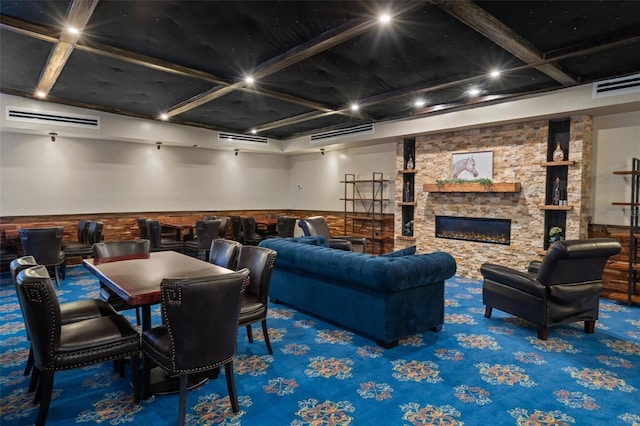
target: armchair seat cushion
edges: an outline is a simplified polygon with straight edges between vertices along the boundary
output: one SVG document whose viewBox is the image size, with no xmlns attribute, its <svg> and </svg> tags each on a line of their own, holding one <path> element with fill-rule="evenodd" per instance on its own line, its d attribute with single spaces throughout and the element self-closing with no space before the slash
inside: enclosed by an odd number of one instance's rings
<svg viewBox="0 0 640 426">
<path fill-rule="evenodd" d="M 544 297 L 545 293 L 547 287 L 538 281 L 537 282 L 536 276 L 527 272 L 523 272 L 510 268 L 494 264 L 486 263 L 481 266 L 481 273 L 485 279 L 497 283 L 507 284 L 510 287 L 527 293 L 540 298 Z"/>
</svg>

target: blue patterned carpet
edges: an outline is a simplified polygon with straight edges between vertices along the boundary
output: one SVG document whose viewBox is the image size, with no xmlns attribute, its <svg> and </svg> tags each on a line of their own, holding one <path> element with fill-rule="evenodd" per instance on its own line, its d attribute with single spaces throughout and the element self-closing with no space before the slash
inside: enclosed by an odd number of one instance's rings
<svg viewBox="0 0 640 426">
<path fill-rule="evenodd" d="M 484 319 L 480 282 L 456 278 L 446 284 L 446 316 L 443 331 L 413 336 L 391 350 L 384 350 L 366 339 L 281 305 L 270 306 L 269 328 L 275 356 L 268 355 L 258 326 L 253 333 L 257 340 L 249 345 L 244 329 L 239 330 L 235 375 L 242 412 L 233 415 L 228 400 L 223 376 L 187 393 L 187 424 L 195 425 L 504 425 L 640 425 L 640 308 L 603 300 L 595 335 L 583 334 L 581 323 L 551 329 L 549 341 L 539 341 L 532 325 L 495 310 L 492 319 Z M 57 373 L 48 421 L 50 425 L 153 425 L 177 423 L 177 395 L 158 396 L 134 405 L 128 381 L 113 373 L 111 362 L 92 367 Z M 28 349 L 21 314 L 8 273 L 3 273 L 0 284 L 1 385 L 0 423 L 5 426 L 33 424 L 38 410 L 27 391 L 28 378 L 22 375 Z M 58 293 L 61 301 L 97 296 L 98 282 L 80 266 L 68 268 L 67 276 Z M 159 323 L 159 309 L 154 310 L 154 324 Z M 125 313 L 134 321 L 133 310 Z"/>
</svg>

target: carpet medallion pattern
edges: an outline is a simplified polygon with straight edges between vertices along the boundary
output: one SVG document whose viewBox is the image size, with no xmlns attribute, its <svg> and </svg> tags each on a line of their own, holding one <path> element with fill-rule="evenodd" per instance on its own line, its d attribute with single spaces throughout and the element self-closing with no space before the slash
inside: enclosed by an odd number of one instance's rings
<svg viewBox="0 0 640 426">
<path fill-rule="evenodd" d="M 640 307 L 602 300 L 595 334 L 584 334 L 581 322 L 550 328 L 548 341 L 537 340 L 534 325 L 496 310 L 490 319 L 484 318 L 480 282 L 455 276 L 446 283 L 445 322 L 442 332 L 409 336 L 393 349 L 383 349 L 366 338 L 283 305 L 270 304 L 268 324 L 274 355 L 268 355 L 259 326 L 254 329 L 255 342 L 247 342 L 245 328 L 239 328 L 237 354 L 233 362 L 241 412 L 233 414 L 227 395 L 225 379 L 221 376 L 187 393 L 187 425 L 337 425 L 640 425 Z M 177 395 L 157 395 L 136 405 L 129 384 L 130 371 L 121 379 L 109 362 L 56 374 L 48 425 L 144 425 L 175 424 L 178 410 Z M 27 392 L 29 378 L 22 374 L 29 349 L 19 305 L 8 273 L 0 274 L 0 423 L 5 426 L 34 424 L 37 413 L 32 394 Z M 98 297 L 98 281 L 81 266 L 71 266 L 57 291 L 60 302 Z M 153 309 L 153 325 L 160 324 L 159 305 Z M 123 312 L 135 324 L 135 311 Z"/>
</svg>

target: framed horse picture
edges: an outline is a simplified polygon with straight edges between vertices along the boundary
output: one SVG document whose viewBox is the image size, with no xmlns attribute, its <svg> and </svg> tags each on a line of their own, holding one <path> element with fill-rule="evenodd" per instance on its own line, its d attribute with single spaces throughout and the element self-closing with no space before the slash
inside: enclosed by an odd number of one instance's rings
<svg viewBox="0 0 640 426">
<path fill-rule="evenodd" d="M 467 180 L 478 179 L 492 179 L 493 153 L 492 151 L 480 151 L 478 152 L 474 152 L 456 153 L 452 154 L 452 170 L 451 177 L 454 179 L 463 179 Z"/>
</svg>

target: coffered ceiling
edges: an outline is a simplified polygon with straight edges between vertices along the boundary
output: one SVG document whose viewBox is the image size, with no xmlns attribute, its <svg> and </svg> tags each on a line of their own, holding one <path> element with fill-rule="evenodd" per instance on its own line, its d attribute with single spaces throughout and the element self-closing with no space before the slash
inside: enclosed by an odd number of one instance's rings
<svg viewBox="0 0 640 426">
<path fill-rule="evenodd" d="M 165 113 L 167 121 L 223 131 L 283 139 L 335 129 L 435 113 L 444 109 L 466 108 L 580 84 L 640 73 L 640 1 L 146 1 L 1 1 L 0 6 L 0 89 L 2 93 L 35 98 L 41 91 L 45 101 L 157 120 Z M 387 14 L 390 22 L 380 22 L 381 14 Z M 76 34 L 68 31 L 69 25 L 80 31 Z"/>
</svg>

